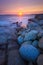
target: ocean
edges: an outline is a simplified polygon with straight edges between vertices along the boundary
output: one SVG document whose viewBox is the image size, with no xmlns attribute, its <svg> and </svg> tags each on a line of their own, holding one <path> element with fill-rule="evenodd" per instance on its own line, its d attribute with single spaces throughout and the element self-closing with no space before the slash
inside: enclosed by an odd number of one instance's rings
<svg viewBox="0 0 43 65">
<path fill-rule="evenodd" d="M 22 22 L 22 25 L 27 25 L 28 21 L 28 19 L 34 18 L 35 15 L 28 15 L 22 16 L 10 15 L 0 15 L 0 21 L 4 22 L 2 21 L 10 22 L 14 22 L 12 23 L 16 22 L 20 22 L 18 23 Z"/>
</svg>

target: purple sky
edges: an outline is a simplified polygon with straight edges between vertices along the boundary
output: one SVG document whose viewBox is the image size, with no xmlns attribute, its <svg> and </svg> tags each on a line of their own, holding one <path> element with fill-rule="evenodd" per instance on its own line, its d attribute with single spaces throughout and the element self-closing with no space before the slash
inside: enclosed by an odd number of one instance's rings
<svg viewBox="0 0 43 65">
<path fill-rule="evenodd" d="M 39 13 L 43 13 L 43 0 L 0 0 L 0 14 L 14 14 L 20 11 L 26 13 L 36 13 L 34 12 Z"/>
</svg>

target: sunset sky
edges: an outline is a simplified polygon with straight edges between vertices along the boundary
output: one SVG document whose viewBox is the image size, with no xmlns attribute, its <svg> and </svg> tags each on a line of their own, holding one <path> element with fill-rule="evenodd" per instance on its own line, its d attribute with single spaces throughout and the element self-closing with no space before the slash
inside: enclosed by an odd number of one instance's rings
<svg viewBox="0 0 43 65">
<path fill-rule="evenodd" d="M 0 0 L 0 14 L 19 14 L 17 13 L 21 12 L 25 14 L 33 14 L 36 13 L 34 14 L 39 13 L 43 13 L 43 0 Z"/>
</svg>

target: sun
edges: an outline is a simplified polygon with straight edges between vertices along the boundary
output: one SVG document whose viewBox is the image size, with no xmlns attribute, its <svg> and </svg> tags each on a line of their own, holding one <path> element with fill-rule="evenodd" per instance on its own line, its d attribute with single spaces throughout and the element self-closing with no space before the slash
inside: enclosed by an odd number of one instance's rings
<svg viewBox="0 0 43 65">
<path fill-rule="evenodd" d="M 18 13 L 19 16 L 22 16 L 23 14 L 20 10 Z"/>
</svg>

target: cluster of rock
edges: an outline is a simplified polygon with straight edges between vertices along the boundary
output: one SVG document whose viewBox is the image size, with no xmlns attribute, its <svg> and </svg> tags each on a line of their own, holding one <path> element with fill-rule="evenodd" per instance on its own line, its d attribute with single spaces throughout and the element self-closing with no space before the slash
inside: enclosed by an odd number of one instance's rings
<svg viewBox="0 0 43 65">
<path fill-rule="evenodd" d="M 6 65 L 4 64 L 5 60 L 5 50 L 6 49 L 2 50 L 1 49 L 6 47 L 2 45 L 8 43 L 8 54 L 7 52 L 8 57 L 8 61 L 7 65 L 38 65 L 36 64 L 41 65 L 43 65 L 43 15 L 36 15 L 35 18 L 31 19 L 28 20 L 28 23 L 26 28 L 22 28 L 20 25 L 19 23 L 18 25 L 18 22 L 15 23 L 3 21 L 4 22 L 0 21 L 0 65 Z"/>
<path fill-rule="evenodd" d="M 21 56 L 24 60 L 28 61 L 28 65 L 43 65 L 43 17 L 41 20 L 38 16 L 38 19 L 37 17 L 33 19 L 29 19 L 28 21 L 27 28 L 23 30 L 19 31 L 18 36 L 18 44 L 20 45 L 19 52 Z M 36 16 L 37 16 L 37 15 L 36 14 Z"/>
</svg>

